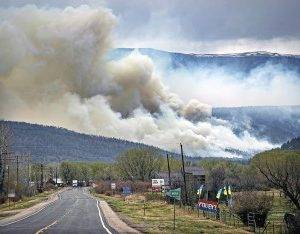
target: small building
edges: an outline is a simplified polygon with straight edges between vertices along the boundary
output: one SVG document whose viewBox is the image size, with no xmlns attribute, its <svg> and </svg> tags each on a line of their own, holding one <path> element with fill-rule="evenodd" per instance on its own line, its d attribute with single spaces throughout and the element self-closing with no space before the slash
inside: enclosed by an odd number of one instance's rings
<svg viewBox="0 0 300 234">
<path fill-rule="evenodd" d="M 206 174 L 204 169 L 199 167 L 187 167 L 186 169 L 185 167 L 185 172 L 187 184 L 195 189 L 198 189 L 200 185 L 201 185 L 205 184 L 206 180 Z M 158 177 L 164 179 L 165 183 L 165 185 L 169 185 L 172 187 L 180 187 L 184 185 L 184 182 L 183 175 L 182 171 L 176 171 L 170 173 L 171 184 L 170 185 L 168 172 L 162 172 L 158 174 Z"/>
<path fill-rule="evenodd" d="M 186 180 L 187 196 L 187 200 L 186 200 L 188 204 L 193 204 L 197 201 L 198 197 L 196 193 L 200 186 L 205 184 L 206 180 L 206 174 L 204 169 L 199 167 L 186 167 L 185 170 Z M 182 189 L 182 193 L 181 195 L 183 200 L 181 201 L 185 202 L 185 199 L 183 199 L 185 196 L 185 191 L 184 180 L 182 171 L 176 171 L 170 173 L 170 177 L 171 183 L 169 183 L 169 177 L 168 172 L 163 172 L 158 174 L 159 178 L 161 178 L 165 180 L 165 184 L 170 186 L 170 188 L 180 188 Z"/>
</svg>

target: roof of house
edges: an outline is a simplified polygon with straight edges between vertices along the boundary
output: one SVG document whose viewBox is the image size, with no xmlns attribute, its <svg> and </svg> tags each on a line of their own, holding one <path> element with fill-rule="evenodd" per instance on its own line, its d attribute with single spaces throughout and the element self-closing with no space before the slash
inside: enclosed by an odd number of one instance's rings
<svg viewBox="0 0 300 234">
<path fill-rule="evenodd" d="M 203 168 L 197 167 L 188 167 L 185 169 L 186 173 L 189 173 L 197 176 L 198 175 L 205 175 L 205 170 Z"/>
<path fill-rule="evenodd" d="M 197 167 L 188 167 L 186 168 L 185 169 L 186 173 L 188 174 L 192 174 L 194 176 L 198 176 L 205 175 L 205 170 L 203 168 Z M 175 171 L 170 173 L 172 178 L 177 177 L 182 177 L 182 172 L 180 171 Z M 168 172 L 161 172 L 157 175 L 161 178 L 168 178 Z"/>
</svg>

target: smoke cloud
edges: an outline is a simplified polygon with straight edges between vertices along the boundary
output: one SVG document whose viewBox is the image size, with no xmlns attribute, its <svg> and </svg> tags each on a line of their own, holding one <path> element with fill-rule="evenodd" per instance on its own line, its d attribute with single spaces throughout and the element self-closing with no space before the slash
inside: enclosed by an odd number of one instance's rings
<svg viewBox="0 0 300 234">
<path fill-rule="evenodd" d="M 107 9 L 95 9 L 85 6 L 76 8 L 54 9 L 38 8 L 34 5 L 21 8 L 0 9 L 0 118 L 11 120 L 59 126 L 81 132 L 120 138 L 154 145 L 165 149 L 177 151 L 179 142 L 183 143 L 188 154 L 206 156 L 233 156 L 229 153 L 224 151 L 227 147 L 251 152 L 271 148 L 271 144 L 266 141 L 259 141 L 252 137 L 246 131 L 243 137 L 239 138 L 233 133 L 228 124 L 217 120 L 211 120 L 211 107 L 194 99 L 186 103 L 164 85 L 153 63 L 149 57 L 140 54 L 136 51 L 126 57 L 116 61 L 105 61 L 105 55 L 112 47 L 112 30 L 117 22 L 115 16 Z"/>
</svg>

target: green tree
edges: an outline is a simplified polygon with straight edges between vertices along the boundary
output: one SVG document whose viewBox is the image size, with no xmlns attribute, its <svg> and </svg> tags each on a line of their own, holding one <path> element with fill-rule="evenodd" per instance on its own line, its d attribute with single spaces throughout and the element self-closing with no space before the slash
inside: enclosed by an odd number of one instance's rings
<svg viewBox="0 0 300 234">
<path fill-rule="evenodd" d="M 143 180 L 141 181 L 149 180 L 154 177 L 160 170 L 162 162 L 162 158 L 153 151 L 147 149 L 140 148 L 136 149 L 132 149 L 127 151 L 119 156 L 117 160 L 116 165 L 120 175 L 123 179 L 136 180 Z"/>
<path fill-rule="evenodd" d="M 62 177 L 63 181 L 67 183 L 67 184 L 71 184 L 72 181 L 75 177 L 75 169 L 74 165 L 70 162 L 62 162 L 60 165 L 60 174 Z"/>
<path fill-rule="evenodd" d="M 291 151 L 275 149 L 275 150 L 268 151 L 257 154 L 252 160 L 252 162 L 271 184 L 282 190 L 283 192 L 290 200 L 296 207 L 299 211 L 300 209 L 300 151 Z"/>
<path fill-rule="evenodd" d="M 2 194 L 4 191 L 4 187 L 5 175 L 6 159 L 10 152 L 10 148 L 12 141 L 12 133 L 10 129 L 3 123 L 5 122 L 0 122 L 0 193 Z"/>
</svg>

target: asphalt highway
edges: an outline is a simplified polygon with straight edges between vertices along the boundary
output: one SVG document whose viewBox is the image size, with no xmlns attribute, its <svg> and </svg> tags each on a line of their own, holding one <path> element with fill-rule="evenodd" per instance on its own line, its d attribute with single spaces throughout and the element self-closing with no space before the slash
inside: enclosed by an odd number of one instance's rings
<svg viewBox="0 0 300 234">
<path fill-rule="evenodd" d="M 85 189 L 81 188 L 74 188 L 61 193 L 58 200 L 39 212 L 32 215 L 22 220 L 0 227 L 0 233 L 13 233 L 15 234 L 20 233 L 25 234 L 38 233 L 101 233 L 105 234 L 116 233 L 107 224 L 99 205 L 97 201 L 89 195 Z"/>
</svg>

